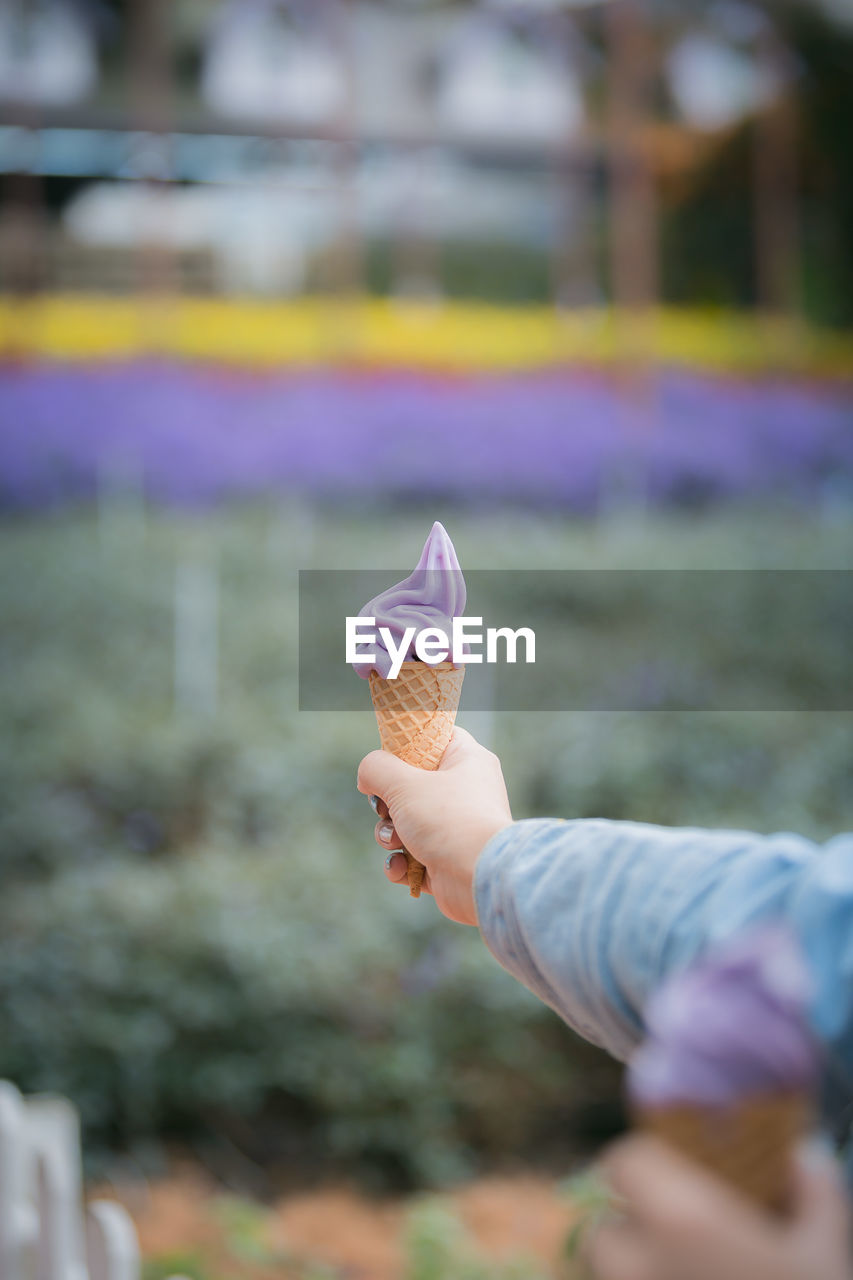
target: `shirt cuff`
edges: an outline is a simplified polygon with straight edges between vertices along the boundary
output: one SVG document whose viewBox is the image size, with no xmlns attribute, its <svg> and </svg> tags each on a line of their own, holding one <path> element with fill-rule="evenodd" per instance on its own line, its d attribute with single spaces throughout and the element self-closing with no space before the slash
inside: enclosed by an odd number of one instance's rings
<svg viewBox="0 0 853 1280">
<path fill-rule="evenodd" d="M 480 932 L 487 947 L 499 964 L 532 991 L 563 1018 L 560 996 L 546 980 L 528 945 L 517 906 L 517 887 L 519 879 L 538 875 L 536 864 L 541 858 L 543 844 L 548 844 L 557 833 L 564 834 L 567 824 L 561 820 L 535 819 L 515 822 L 492 837 L 482 851 L 475 867 L 474 892 Z"/>
</svg>

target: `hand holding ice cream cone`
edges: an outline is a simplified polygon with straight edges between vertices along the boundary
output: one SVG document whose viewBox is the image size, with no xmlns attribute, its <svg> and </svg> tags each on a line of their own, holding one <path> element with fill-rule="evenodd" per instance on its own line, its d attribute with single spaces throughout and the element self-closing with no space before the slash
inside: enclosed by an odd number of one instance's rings
<svg viewBox="0 0 853 1280">
<path fill-rule="evenodd" d="M 754 1204 L 670 1144 L 640 1132 L 623 1139 L 610 1148 L 602 1165 L 613 1208 L 593 1223 L 581 1246 L 595 1280 L 754 1280 L 853 1280 L 849 1248 L 850 1216 L 841 1170 L 829 1151 L 817 1143 L 800 1144 L 791 1161 L 791 1196 L 786 1216 L 769 1215 L 761 1205 Z"/>
<path fill-rule="evenodd" d="M 449 919 L 459 923 L 477 925 L 477 910 L 474 892 L 474 873 L 479 856 L 491 837 L 513 822 L 499 759 L 463 730 L 457 727 L 436 771 L 418 769 L 385 750 L 373 750 L 360 762 L 357 789 L 373 799 L 380 820 L 376 825 L 376 842 L 389 854 L 385 872 L 387 880 L 400 885 L 408 882 L 406 859 L 396 851 L 406 844 L 428 868 L 423 888 L 432 894 L 440 911 Z"/>
<path fill-rule="evenodd" d="M 368 678 L 383 749 L 417 768 L 435 771 L 452 737 L 465 669 L 447 661 L 431 664 L 415 659 L 414 652 L 407 653 L 398 674 L 392 677 L 392 659 L 386 646 L 379 640 L 374 661 L 354 664 L 359 675 Z M 369 602 L 360 612 L 361 617 L 370 617 L 396 637 L 402 638 L 410 626 L 419 631 L 435 626 L 450 633 L 453 618 L 463 615 L 466 597 L 465 584 L 453 545 L 441 524 L 435 522 L 413 574 Z M 408 864 L 408 879 L 411 897 L 420 897 L 424 874 L 423 865 L 404 848 Z"/>
<path fill-rule="evenodd" d="M 640 1126 L 661 1138 L 773 1213 L 784 1213 L 789 1202 L 792 1156 L 796 1142 L 808 1132 L 813 1120 L 819 1056 L 805 1018 L 810 985 L 795 940 L 779 928 L 765 929 L 734 943 L 668 981 L 652 999 L 646 1012 L 647 1038 L 629 1064 L 628 1087 L 632 1108 Z"/>
</svg>

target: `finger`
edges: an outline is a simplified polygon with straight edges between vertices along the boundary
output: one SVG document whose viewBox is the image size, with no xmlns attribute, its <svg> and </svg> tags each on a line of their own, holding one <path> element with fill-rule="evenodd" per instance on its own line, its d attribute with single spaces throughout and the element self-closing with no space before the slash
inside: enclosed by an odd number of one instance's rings
<svg viewBox="0 0 853 1280">
<path fill-rule="evenodd" d="M 405 763 L 389 752 L 377 750 L 368 754 L 360 763 L 357 778 L 357 789 L 363 794 L 369 796 L 373 795 L 384 800 L 389 807 L 392 803 L 392 798 L 412 775 L 420 772 L 411 765 Z"/>
<path fill-rule="evenodd" d="M 393 851 L 402 849 L 402 843 L 392 823 L 387 819 L 382 819 L 375 825 L 375 839 L 380 846 L 387 851 Z"/>
<path fill-rule="evenodd" d="M 823 1140 L 817 1139 L 803 1144 L 796 1152 L 792 1170 L 792 1218 L 825 1238 L 843 1236 L 849 1227 L 850 1209 L 838 1162 Z"/>
<path fill-rule="evenodd" d="M 402 849 L 402 843 L 396 831 L 390 823 L 380 821 L 376 826 L 375 835 L 378 844 L 384 849 L 389 850 L 385 863 L 385 876 L 394 883 L 408 883 L 408 859 Z M 427 871 L 422 884 L 421 891 L 428 893 L 432 892 Z"/>
<path fill-rule="evenodd" d="M 610 1148 L 603 1163 L 606 1178 L 614 1193 L 625 1201 L 633 1220 L 648 1230 L 679 1234 L 690 1233 L 697 1238 L 714 1234 L 724 1214 L 733 1228 L 751 1230 L 760 1218 L 756 1208 L 719 1179 L 660 1139 L 647 1135 L 634 1135 Z"/>
<path fill-rule="evenodd" d="M 408 865 L 407 860 L 404 854 L 397 852 L 388 853 L 384 867 L 386 878 L 393 883 L 398 884 L 408 884 Z"/>
<path fill-rule="evenodd" d="M 655 1280 L 648 1250 L 637 1232 L 623 1225 L 603 1224 L 593 1231 L 582 1250 L 596 1280 Z"/>
</svg>

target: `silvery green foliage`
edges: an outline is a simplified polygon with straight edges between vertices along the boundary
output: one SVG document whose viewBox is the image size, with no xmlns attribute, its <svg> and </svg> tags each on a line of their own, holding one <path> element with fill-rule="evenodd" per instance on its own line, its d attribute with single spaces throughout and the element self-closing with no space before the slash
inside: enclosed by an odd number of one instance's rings
<svg viewBox="0 0 853 1280">
<path fill-rule="evenodd" d="M 390 511 L 370 519 L 290 507 L 147 515 L 142 526 L 110 539 L 87 513 L 8 525 L 0 542 L 0 715 L 6 731 L 0 738 L 0 1074 L 28 1091 L 61 1091 L 82 1109 L 89 1145 L 123 1146 L 177 1133 L 218 1151 L 239 1149 L 261 1166 L 285 1160 L 353 1170 L 393 1186 L 442 1180 L 505 1154 L 535 1154 L 554 1133 L 566 1133 L 585 1099 L 614 1097 L 617 1082 L 552 1016 L 496 966 L 474 930 L 458 929 L 384 882 L 370 808 L 354 786 L 357 761 L 378 742 L 372 712 L 314 716 L 295 712 L 296 574 L 304 555 L 315 565 L 400 564 L 396 549 L 421 545 L 423 519 Z M 494 746 L 503 759 L 516 814 L 591 815 L 770 830 L 786 827 L 820 837 L 853 826 L 848 776 L 853 734 L 847 715 L 642 715 L 496 716 Z M 599 529 L 558 518 L 506 513 L 447 517 L 464 563 L 472 567 L 842 565 L 850 528 L 746 509 L 687 521 L 670 518 Z M 220 694 L 215 718 L 194 718 L 174 706 L 172 657 L 175 563 L 182 556 L 214 559 L 220 585 Z"/>
<path fill-rule="evenodd" d="M 407 1262 L 404 1280 L 546 1280 L 546 1271 L 535 1261 L 525 1256 L 499 1262 L 482 1255 L 449 1205 L 437 1197 L 427 1197 L 410 1210 L 407 1226 L 406 1241 Z"/>
</svg>

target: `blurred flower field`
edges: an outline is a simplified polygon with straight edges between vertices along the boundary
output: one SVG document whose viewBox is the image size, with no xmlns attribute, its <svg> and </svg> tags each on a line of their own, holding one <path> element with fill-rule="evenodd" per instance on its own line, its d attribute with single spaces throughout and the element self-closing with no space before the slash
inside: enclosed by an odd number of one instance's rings
<svg viewBox="0 0 853 1280">
<path fill-rule="evenodd" d="M 853 490 L 853 392 L 842 384 L 798 382 L 782 377 L 748 379 L 671 369 L 627 387 L 606 371 L 561 371 L 451 377 L 399 371 L 256 373 L 151 363 L 6 368 L 0 378 L 0 504 L 15 508 L 91 497 L 117 473 L 149 497 L 177 503 L 284 493 L 373 501 L 392 499 L 540 503 L 591 513 L 618 497 L 627 485 L 648 501 L 686 506 L 748 496 L 815 501 L 849 500 Z"/>
<path fill-rule="evenodd" d="M 125 297 L 69 293 L 16 298 L 0 297 L 0 355 L 6 360 L 21 359 L 87 363 L 156 358 L 192 361 L 246 369 L 312 368 L 337 364 L 362 368 L 427 369 L 436 372 L 515 372 L 572 366 L 623 366 L 627 358 L 650 360 L 662 366 L 752 375 L 774 372 L 813 378 L 848 379 L 853 375 L 853 340 L 847 330 L 821 328 L 792 317 L 764 315 L 718 307 L 657 306 L 635 313 L 615 307 L 556 308 L 550 305 L 499 305 L 469 300 L 416 301 L 397 298 L 321 295 L 283 301 L 149 295 Z"/>
</svg>

